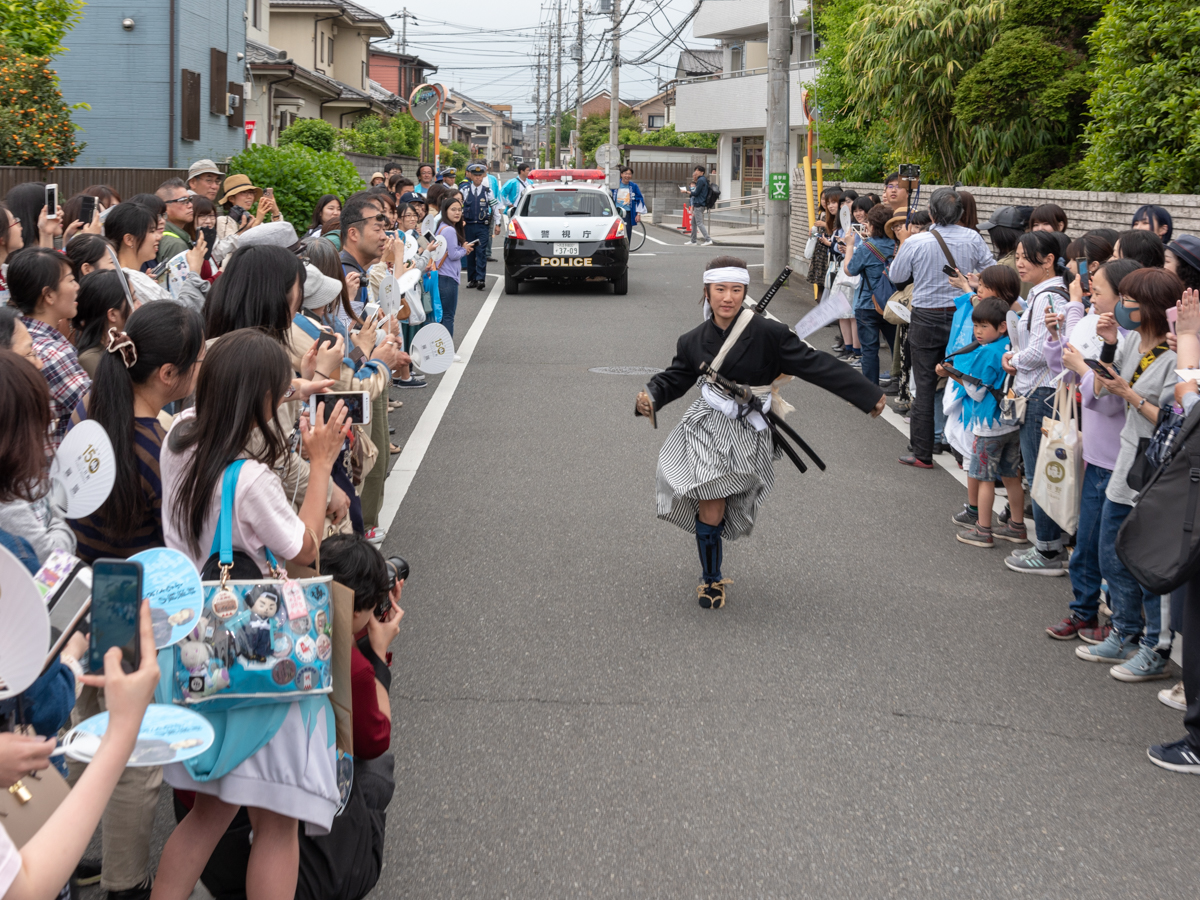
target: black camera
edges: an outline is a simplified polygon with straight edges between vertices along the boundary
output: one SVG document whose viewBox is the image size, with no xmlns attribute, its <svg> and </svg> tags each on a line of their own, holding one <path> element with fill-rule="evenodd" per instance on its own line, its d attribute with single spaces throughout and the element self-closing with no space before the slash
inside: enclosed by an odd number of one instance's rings
<svg viewBox="0 0 1200 900">
<path fill-rule="evenodd" d="M 383 597 L 378 603 L 375 612 L 376 618 L 380 621 L 385 621 L 392 610 L 390 592 L 395 586 L 398 581 L 405 580 L 409 577 L 410 569 L 408 562 L 400 557 L 391 557 L 386 559 L 390 575 L 390 582 L 388 594 Z"/>
<path fill-rule="evenodd" d="M 242 207 L 235 205 L 229 208 L 228 214 L 229 218 L 235 223 L 240 224 L 243 217 L 246 211 Z"/>
<path fill-rule="evenodd" d="M 920 166 L 916 164 L 900 164 L 898 170 L 899 178 L 912 181 L 920 179 Z"/>
</svg>

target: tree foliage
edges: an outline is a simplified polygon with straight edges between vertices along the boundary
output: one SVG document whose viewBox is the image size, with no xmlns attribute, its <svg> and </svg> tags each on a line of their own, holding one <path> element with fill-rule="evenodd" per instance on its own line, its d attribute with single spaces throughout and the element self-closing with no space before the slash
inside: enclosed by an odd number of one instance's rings
<svg viewBox="0 0 1200 900">
<path fill-rule="evenodd" d="M 606 112 L 587 116 L 583 120 L 580 132 L 580 143 L 586 158 L 593 159 L 596 148 L 609 141 L 611 114 Z M 618 143 L 642 143 L 641 121 L 633 111 L 624 107 L 619 107 L 618 126 Z"/>
<path fill-rule="evenodd" d="M 470 149 L 466 144 L 457 141 L 441 142 L 439 163 L 443 166 L 450 166 L 462 171 L 470 158 Z"/>
<path fill-rule="evenodd" d="M 677 132 L 674 123 L 661 127 L 658 131 L 640 133 L 635 139 L 627 142 L 643 145 L 654 146 L 709 148 L 716 148 L 719 137 L 719 133 L 691 132 Z"/>
<path fill-rule="evenodd" d="M 314 150 L 329 151 L 336 149 L 338 142 L 338 128 L 322 119 L 301 119 L 294 122 L 282 131 L 279 136 L 278 142 L 281 147 L 294 143 L 302 145 Z"/>
<path fill-rule="evenodd" d="M 882 0 L 867 7 L 847 48 L 846 67 L 854 76 L 848 99 L 854 105 L 856 125 L 863 126 L 881 112 L 886 112 L 893 149 L 928 167 L 926 178 L 953 181 L 966 158 L 962 130 L 953 113 L 954 95 L 958 83 L 995 40 L 1004 9 L 1003 0 Z"/>
<path fill-rule="evenodd" d="M 255 144 L 233 157 L 229 163 L 228 174 L 247 174 L 255 185 L 274 188 L 276 202 L 284 217 L 300 231 L 308 228 L 317 202 L 323 194 L 333 194 L 343 199 L 364 188 L 365 184 L 352 163 L 340 153 L 312 149 L 297 142 L 279 147 Z"/>
<path fill-rule="evenodd" d="M 406 112 L 385 119 L 377 114 L 359 118 L 351 128 L 340 130 L 339 135 L 342 145 L 348 150 L 369 155 L 384 156 L 416 156 L 419 152 L 422 134 L 421 125 Z"/>
<path fill-rule="evenodd" d="M 853 77 L 846 65 L 846 51 L 861 11 L 870 0 L 828 0 L 818 7 L 816 25 L 820 46 L 817 56 L 821 63 L 816 80 L 812 87 L 813 106 L 821 148 L 832 152 L 842 165 L 842 178 L 854 181 L 874 181 L 880 178 L 886 167 L 886 143 L 883 125 L 875 110 L 866 109 L 861 124 L 849 99 Z"/>
<path fill-rule="evenodd" d="M 1109 0 L 1103 17 L 1089 38 L 1096 71 L 1096 87 L 1089 104 L 1092 119 L 1085 132 L 1090 146 L 1083 164 L 1093 188 L 1102 190 L 1200 193 L 1200 9 L 1193 0 Z"/>
<path fill-rule="evenodd" d="M 67 49 L 61 44 L 65 34 L 78 23 L 82 15 L 85 0 L 0 0 L 0 40 L 13 48 L 34 56 L 55 56 Z"/>
<path fill-rule="evenodd" d="M 49 58 L 30 55 L 0 43 L 0 165 L 52 168 L 73 162 L 85 145 L 74 141 L 75 129 L 58 86 L 56 73 L 49 69 Z"/>
</svg>

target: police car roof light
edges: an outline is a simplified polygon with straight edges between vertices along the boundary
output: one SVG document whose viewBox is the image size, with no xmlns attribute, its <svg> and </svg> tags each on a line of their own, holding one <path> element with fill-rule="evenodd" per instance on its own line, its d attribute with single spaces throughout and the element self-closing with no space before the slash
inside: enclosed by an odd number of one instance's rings
<svg viewBox="0 0 1200 900">
<path fill-rule="evenodd" d="M 536 169 L 530 172 L 529 179 L 536 181 L 603 181 L 606 173 L 600 168 L 595 169 Z"/>
</svg>

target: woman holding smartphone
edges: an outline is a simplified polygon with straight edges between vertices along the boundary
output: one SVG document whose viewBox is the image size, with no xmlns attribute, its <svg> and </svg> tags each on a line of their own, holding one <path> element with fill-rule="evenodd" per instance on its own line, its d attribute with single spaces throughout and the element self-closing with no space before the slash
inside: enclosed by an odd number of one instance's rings
<svg viewBox="0 0 1200 900">
<path fill-rule="evenodd" d="M 437 233 L 445 238 L 447 245 L 446 253 L 438 270 L 440 298 L 443 312 L 442 323 L 453 336 L 461 271 L 461 260 L 471 252 L 477 242 L 466 242 L 463 220 L 463 207 L 461 199 L 456 193 L 444 198 L 440 207 L 441 220 Z"/>
<path fill-rule="evenodd" d="M 264 575 L 269 574 L 267 548 L 279 559 L 312 565 L 325 519 L 325 492 L 310 491 L 297 514 L 272 466 L 286 451 L 290 423 L 279 420 L 278 408 L 292 393 L 292 369 L 281 343 L 260 331 L 244 329 L 228 335 L 211 346 L 197 381 L 196 406 L 181 413 L 164 442 L 161 459 L 165 542 L 203 569 L 216 532 L 225 468 L 238 459 L 247 459 L 239 477 L 232 510 L 233 549 L 249 556 Z M 163 776 L 175 789 L 196 791 L 196 803 L 165 844 L 151 900 L 187 900 L 210 856 L 241 806 L 247 806 L 254 833 L 245 881 L 248 900 L 293 900 L 298 874 L 298 821 L 305 820 L 309 833 L 328 833 L 339 801 L 335 770 L 335 718 L 326 694 L 247 709 L 204 713 L 217 727 L 219 745 L 196 759 L 165 767 Z M 326 423 L 320 403 L 300 428 L 315 485 L 327 483 L 347 431 L 345 408 L 339 401 Z"/>
</svg>

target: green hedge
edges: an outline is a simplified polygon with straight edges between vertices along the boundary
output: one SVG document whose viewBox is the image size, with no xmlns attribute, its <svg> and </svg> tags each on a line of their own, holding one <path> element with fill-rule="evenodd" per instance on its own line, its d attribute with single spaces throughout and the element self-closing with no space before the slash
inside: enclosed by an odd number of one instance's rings
<svg viewBox="0 0 1200 900">
<path fill-rule="evenodd" d="M 230 159 L 228 174 L 242 173 L 248 175 L 257 187 L 274 187 L 276 203 L 285 218 L 295 226 L 298 233 L 308 229 L 318 200 L 325 194 L 334 194 L 343 200 L 351 194 L 365 188 L 365 184 L 352 163 L 339 153 L 314 150 L 297 142 L 278 148 L 265 145 L 253 145 Z"/>
</svg>

